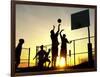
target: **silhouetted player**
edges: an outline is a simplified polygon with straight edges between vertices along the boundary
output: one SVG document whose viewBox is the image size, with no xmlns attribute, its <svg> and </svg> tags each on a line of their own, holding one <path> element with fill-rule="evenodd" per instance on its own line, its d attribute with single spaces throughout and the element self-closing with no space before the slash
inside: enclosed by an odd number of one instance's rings
<svg viewBox="0 0 100 77">
<path fill-rule="evenodd" d="M 61 44 L 61 48 L 60 57 L 64 57 L 65 58 L 65 62 L 67 62 L 66 56 L 67 58 L 67 43 L 71 43 L 72 41 L 69 42 L 67 39 L 65 34 L 64 33 L 62 37 L 61 32 L 64 31 L 63 28 L 60 32 Z"/>
<path fill-rule="evenodd" d="M 43 50 L 43 45 L 40 46 L 41 49 L 36 55 L 33 59 L 34 60 L 38 55 L 38 59 L 39 63 L 38 61 L 38 66 L 41 70 L 43 67 L 43 65 L 44 61 L 43 61 L 46 54 L 46 52 L 47 51 Z"/>
<path fill-rule="evenodd" d="M 51 62 L 49 58 L 50 49 L 49 48 L 47 53 L 46 51 L 46 54 L 44 58 L 43 63 L 48 62 L 50 62 L 48 64 L 48 68 Z"/>
<path fill-rule="evenodd" d="M 55 31 L 54 33 L 55 27 L 53 24 L 53 28 L 50 32 L 51 34 L 52 46 L 52 66 L 54 66 L 55 68 L 56 64 L 56 59 L 58 55 L 58 47 L 59 43 L 58 40 L 58 36 L 60 29 L 60 23 L 58 26 L 58 30 L 55 34 Z"/>
<path fill-rule="evenodd" d="M 18 66 L 20 63 L 20 59 L 22 48 L 23 42 L 24 44 L 24 39 L 19 39 L 19 42 L 16 48 L 15 53 L 16 64 L 16 68 L 18 68 Z"/>
</svg>

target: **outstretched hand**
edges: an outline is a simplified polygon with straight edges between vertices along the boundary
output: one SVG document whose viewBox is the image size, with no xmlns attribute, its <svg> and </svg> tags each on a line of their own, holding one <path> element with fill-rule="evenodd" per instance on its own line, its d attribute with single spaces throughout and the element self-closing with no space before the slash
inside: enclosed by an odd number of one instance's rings
<svg viewBox="0 0 100 77">
<path fill-rule="evenodd" d="M 72 43 L 72 41 L 71 41 L 68 43 Z"/>
<path fill-rule="evenodd" d="M 55 29 L 55 26 L 53 24 L 53 29 Z"/>
<path fill-rule="evenodd" d="M 64 30 L 63 28 L 60 32 L 64 31 Z"/>
<path fill-rule="evenodd" d="M 51 49 L 48 49 L 48 51 L 51 51 Z"/>
</svg>

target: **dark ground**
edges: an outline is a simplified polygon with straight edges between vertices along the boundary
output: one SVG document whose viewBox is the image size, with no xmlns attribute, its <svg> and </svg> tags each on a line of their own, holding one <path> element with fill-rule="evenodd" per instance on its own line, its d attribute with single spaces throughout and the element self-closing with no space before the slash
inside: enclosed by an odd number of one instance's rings
<svg viewBox="0 0 100 77">
<path fill-rule="evenodd" d="M 47 74 L 60 73 L 65 73 L 78 72 L 83 72 L 92 71 L 96 71 L 96 66 L 93 66 L 96 64 L 92 63 L 94 64 L 90 66 L 88 62 L 83 62 L 85 63 L 81 63 L 81 64 L 70 67 L 59 68 L 55 68 L 51 67 L 49 68 L 45 67 L 40 69 L 41 68 L 35 67 L 37 66 L 26 68 L 20 68 L 16 69 L 16 75 L 26 75 L 24 74 L 28 75 L 33 74 L 33 75 L 42 74 Z"/>
</svg>

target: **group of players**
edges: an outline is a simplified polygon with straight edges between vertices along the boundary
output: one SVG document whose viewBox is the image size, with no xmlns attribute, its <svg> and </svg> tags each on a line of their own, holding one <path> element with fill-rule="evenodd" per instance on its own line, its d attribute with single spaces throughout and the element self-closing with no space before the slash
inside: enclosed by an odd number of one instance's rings
<svg viewBox="0 0 100 77">
<path fill-rule="evenodd" d="M 60 57 L 64 57 L 65 59 L 65 63 L 67 60 L 66 61 L 67 53 L 67 43 L 71 43 L 71 41 L 68 41 L 66 37 L 66 34 L 62 34 L 64 35 L 60 34 L 62 33 L 63 30 L 64 32 L 64 29 L 60 30 L 60 27 L 61 23 L 60 25 L 61 20 L 59 18 L 58 21 L 59 23 L 57 32 L 53 31 L 55 30 L 55 26 L 53 24 L 53 28 L 50 32 L 51 36 L 50 34 L 51 39 L 51 43 L 52 41 L 51 46 L 52 44 L 51 49 L 47 50 L 49 51 L 47 52 L 42 48 L 45 46 L 41 45 L 40 47 L 40 51 L 38 51 L 38 52 L 34 58 L 33 59 L 34 61 L 35 57 L 36 59 L 38 55 L 38 66 L 39 68 L 43 68 L 43 64 L 46 62 L 49 62 L 48 66 L 48 68 L 51 62 L 49 59 L 49 54 L 51 50 L 52 56 L 52 67 L 56 67 L 56 63 L 58 54 L 58 47 L 59 43 L 58 39 L 58 35 L 60 35 L 61 40 L 61 44 Z M 20 39 L 18 44 L 16 48 L 15 58 L 16 62 L 16 69 L 20 63 L 20 58 L 21 54 L 22 46 L 24 42 L 24 39 Z"/>
</svg>

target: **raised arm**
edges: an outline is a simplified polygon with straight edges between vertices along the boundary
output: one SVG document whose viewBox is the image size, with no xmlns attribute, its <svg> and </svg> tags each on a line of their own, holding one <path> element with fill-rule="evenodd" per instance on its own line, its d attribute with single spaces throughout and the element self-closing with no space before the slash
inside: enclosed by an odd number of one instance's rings
<svg viewBox="0 0 100 77">
<path fill-rule="evenodd" d="M 62 39 L 62 35 L 61 34 L 63 30 L 64 32 L 64 30 L 63 28 L 60 32 L 60 36 Z"/>
<path fill-rule="evenodd" d="M 47 56 L 47 58 L 49 58 L 49 54 L 51 50 L 52 49 L 48 49 Z"/>
<path fill-rule="evenodd" d="M 60 25 L 62 24 L 59 24 L 58 27 L 58 31 L 56 32 L 56 36 L 58 36 L 60 29 Z"/>
<path fill-rule="evenodd" d="M 48 49 L 48 55 L 50 53 L 51 49 Z"/>
<path fill-rule="evenodd" d="M 60 25 L 62 24 L 59 24 L 58 27 L 58 33 L 60 30 Z"/>
<path fill-rule="evenodd" d="M 53 24 L 53 29 L 54 31 L 55 27 Z"/>
</svg>

